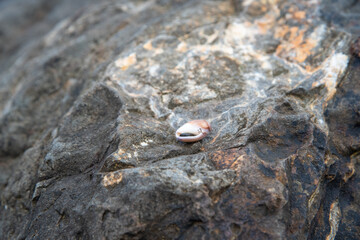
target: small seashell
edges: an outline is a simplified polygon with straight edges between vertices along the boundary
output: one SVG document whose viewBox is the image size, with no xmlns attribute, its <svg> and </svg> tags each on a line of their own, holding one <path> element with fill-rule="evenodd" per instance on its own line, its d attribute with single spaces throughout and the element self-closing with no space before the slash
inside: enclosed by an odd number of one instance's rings
<svg viewBox="0 0 360 240">
<path fill-rule="evenodd" d="M 176 132 L 176 136 L 177 140 L 184 142 L 195 142 L 200 140 L 207 136 L 207 135 L 211 130 L 211 128 L 209 124 L 206 120 L 194 120 L 185 124 L 179 128 Z"/>
</svg>

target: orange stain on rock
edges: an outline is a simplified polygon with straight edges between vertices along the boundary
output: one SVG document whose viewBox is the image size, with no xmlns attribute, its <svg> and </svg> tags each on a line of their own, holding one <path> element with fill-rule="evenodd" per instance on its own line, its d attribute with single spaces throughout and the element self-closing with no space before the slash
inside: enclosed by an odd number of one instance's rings
<svg viewBox="0 0 360 240">
<path fill-rule="evenodd" d="M 153 50 L 152 41 L 149 41 L 143 45 L 143 48 L 150 51 L 151 50 Z"/>
<path fill-rule="evenodd" d="M 217 169 L 229 169 L 238 170 L 241 164 L 246 158 L 246 153 L 242 150 L 240 150 L 236 148 L 232 149 L 220 150 L 210 153 L 209 155 L 210 159 L 213 163 Z"/>
<path fill-rule="evenodd" d="M 306 16 L 306 12 L 304 11 L 298 11 L 293 13 L 294 18 L 299 19 L 297 20 L 304 19 Z"/>
<path fill-rule="evenodd" d="M 132 65 L 136 63 L 137 59 L 136 61 L 136 54 L 134 53 L 124 58 L 118 59 L 115 63 L 116 66 L 120 68 L 120 69 L 124 71 L 125 70 Z"/>
<path fill-rule="evenodd" d="M 257 26 L 261 34 L 265 34 L 267 33 L 273 28 L 276 21 L 275 15 L 267 14 L 263 19 L 256 21 Z"/>
<path fill-rule="evenodd" d="M 103 178 L 102 183 L 105 187 L 112 186 L 110 185 L 118 184 L 122 181 L 123 177 L 123 174 L 120 172 L 113 172 L 106 174 Z"/>
<path fill-rule="evenodd" d="M 177 46 L 176 51 L 181 52 L 182 52 L 182 53 L 187 51 L 188 49 L 187 44 L 184 42 L 182 42 Z"/>
<path fill-rule="evenodd" d="M 285 57 L 291 60 L 295 61 L 299 63 L 303 63 L 312 53 L 312 49 L 316 46 L 316 41 L 310 38 L 305 38 L 305 33 L 307 29 L 300 29 L 297 27 L 290 27 L 286 25 L 276 29 L 275 37 L 281 39 L 282 43 L 278 46 L 276 50 L 276 54 L 281 57 Z"/>
</svg>

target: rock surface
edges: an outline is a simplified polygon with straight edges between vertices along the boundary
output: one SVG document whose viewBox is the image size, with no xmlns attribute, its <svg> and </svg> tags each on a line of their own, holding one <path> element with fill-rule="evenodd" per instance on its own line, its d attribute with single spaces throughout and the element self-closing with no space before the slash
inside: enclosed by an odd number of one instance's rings
<svg viewBox="0 0 360 240">
<path fill-rule="evenodd" d="M 82 1 L 2 0 L 0 8 L 0 239 L 360 239 L 360 58 L 359 33 L 360 5 L 358 1 L 282 0 L 176 1 Z M 189 144 L 177 142 L 174 133 L 185 122 L 194 119 L 207 119 L 213 128 L 211 134 L 200 142 Z"/>
</svg>

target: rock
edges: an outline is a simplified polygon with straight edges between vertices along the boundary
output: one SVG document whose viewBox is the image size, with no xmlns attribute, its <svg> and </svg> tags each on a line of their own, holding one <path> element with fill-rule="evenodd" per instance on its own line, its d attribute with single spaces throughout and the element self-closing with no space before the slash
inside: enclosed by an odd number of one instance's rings
<svg viewBox="0 0 360 240">
<path fill-rule="evenodd" d="M 51 4 L 46 1 L 2 0 L 0 14 L 0 94 L 0 239 L 357 239 L 360 234 L 359 204 L 360 172 L 360 82 L 359 27 L 351 22 L 359 19 L 358 4 L 347 1 L 224 1 L 142 1 L 78 1 L 58 0 Z M 205 119 L 211 124 L 212 133 L 201 141 L 189 144 L 176 141 L 175 130 L 192 119 Z"/>
</svg>

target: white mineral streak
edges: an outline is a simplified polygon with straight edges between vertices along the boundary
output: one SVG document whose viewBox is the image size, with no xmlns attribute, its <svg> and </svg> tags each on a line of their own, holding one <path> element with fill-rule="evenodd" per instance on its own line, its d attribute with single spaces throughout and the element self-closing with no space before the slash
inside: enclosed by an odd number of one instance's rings
<svg viewBox="0 0 360 240">
<path fill-rule="evenodd" d="M 153 142 L 153 140 L 152 139 L 148 139 L 144 141 L 139 144 L 144 147 L 150 145 L 148 144 Z"/>
<path fill-rule="evenodd" d="M 60 39 L 58 38 L 59 34 L 63 31 L 66 26 L 68 26 L 71 21 L 70 17 L 61 21 L 57 24 L 55 26 L 44 38 L 44 42 L 45 46 L 50 46 L 54 44 L 56 40 Z"/>
<path fill-rule="evenodd" d="M 342 53 L 337 53 L 332 56 L 324 63 L 325 65 L 324 69 L 326 73 L 325 77 L 315 84 L 313 86 L 317 86 L 324 83 L 328 91 L 326 98 L 326 101 L 330 100 L 334 95 L 336 91 L 336 86 L 338 82 L 341 78 L 348 64 L 348 56 Z"/>
<path fill-rule="evenodd" d="M 248 26 L 244 23 L 233 22 L 227 29 L 226 28 L 224 39 L 225 45 L 231 46 L 230 48 L 236 49 L 240 51 L 245 56 L 242 56 L 242 60 L 250 60 L 251 58 L 251 54 L 255 52 L 253 48 L 253 42 L 255 41 L 254 36 L 255 36 L 259 34 L 259 32 L 258 28 L 253 25 Z"/>
<path fill-rule="evenodd" d="M 158 64 L 156 64 L 152 66 L 149 68 L 149 73 L 151 77 L 155 77 L 159 75 L 160 65 Z"/>
<path fill-rule="evenodd" d="M 349 60 L 347 56 L 342 53 L 336 53 L 330 57 L 324 62 L 324 66 L 323 68 L 325 72 L 325 76 L 317 82 L 312 83 L 314 88 L 320 85 L 325 85 L 327 92 L 325 96 L 324 100 L 314 100 L 312 104 L 309 105 L 310 109 L 315 113 L 322 111 L 315 111 L 315 108 L 322 109 L 324 104 L 327 104 L 328 101 L 333 98 L 336 92 L 336 87 L 338 83 L 341 79 L 346 68 Z M 315 119 L 316 117 L 316 122 L 317 126 L 321 129 L 328 135 L 329 130 L 325 120 L 323 118 L 323 114 L 316 114 Z"/>
<path fill-rule="evenodd" d="M 244 0 L 242 3 L 242 5 L 243 7 L 247 7 L 252 4 L 255 0 Z"/>
<path fill-rule="evenodd" d="M 188 79 L 187 84 L 187 88 L 188 94 L 194 97 L 202 100 L 206 100 L 213 99 L 217 97 L 217 95 L 213 90 L 209 89 L 207 85 L 205 84 L 197 84 L 197 82 L 192 80 Z"/>
<path fill-rule="evenodd" d="M 314 40 L 316 42 L 320 42 L 322 40 L 326 38 L 326 36 L 327 28 L 325 24 L 323 24 L 319 26 L 314 29 L 314 30 L 310 35 L 310 39 Z"/>
<path fill-rule="evenodd" d="M 335 54 L 330 60 L 329 66 L 328 67 L 329 71 L 327 75 L 325 84 L 329 89 L 329 90 L 336 87 L 337 80 L 341 77 L 348 64 L 348 56 L 345 55 L 341 53 L 337 53 L 339 54 Z"/>
<path fill-rule="evenodd" d="M 112 80 L 115 80 L 116 82 L 126 94 L 133 98 L 146 97 L 151 96 L 155 94 L 155 91 L 151 86 L 142 84 L 135 79 L 128 79 L 125 81 L 121 81 L 119 77 L 115 74 L 112 75 Z"/>
<path fill-rule="evenodd" d="M 150 108 L 155 115 L 156 118 L 161 118 L 167 116 L 171 111 L 166 107 L 164 105 L 161 101 L 158 96 L 151 96 L 149 102 L 149 104 Z"/>
</svg>

